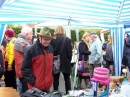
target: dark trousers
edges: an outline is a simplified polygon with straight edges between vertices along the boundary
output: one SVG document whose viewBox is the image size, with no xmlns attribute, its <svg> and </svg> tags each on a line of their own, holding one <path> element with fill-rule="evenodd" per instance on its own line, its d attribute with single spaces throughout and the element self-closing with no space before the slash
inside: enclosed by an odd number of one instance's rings
<svg viewBox="0 0 130 97">
<path fill-rule="evenodd" d="M 94 68 L 99 67 L 101 67 L 101 64 L 90 64 L 89 71 L 90 69 L 90 76 L 92 79 L 93 75 Z"/>
<path fill-rule="evenodd" d="M 71 84 L 70 77 L 70 73 L 63 73 L 64 78 L 65 82 L 66 95 L 67 93 L 68 95 L 68 91 L 71 90 Z M 53 86 L 54 90 L 58 90 L 59 84 L 59 79 L 60 73 L 54 75 L 54 79 Z"/>
<path fill-rule="evenodd" d="M 106 68 L 109 70 L 109 74 L 112 76 L 116 75 L 115 74 L 114 63 L 114 61 L 106 61 Z M 113 66 L 113 70 L 109 67 L 112 66 Z"/>
<path fill-rule="evenodd" d="M 110 65 L 114 65 L 114 62 L 112 61 L 106 61 L 106 68 L 109 69 Z"/>
<path fill-rule="evenodd" d="M 15 90 L 17 88 L 16 83 L 16 77 L 15 70 L 14 63 L 13 61 L 12 68 L 14 70 L 10 71 L 6 70 L 8 69 L 8 62 L 5 62 L 5 72 L 4 73 L 5 79 L 4 79 L 6 87 L 13 87 Z"/>
<path fill-rule="evenodd" d="M 130 55 L 126 55 L 127 65 L 130 72 Z"/>
<path fill-rule="evenodd" d="M 27 82 L 26 82 L 24 78 L 19 78 L 20 81 L 22 85 L 22 93 L 23 93 L 28 90 Z"/>
</svg>

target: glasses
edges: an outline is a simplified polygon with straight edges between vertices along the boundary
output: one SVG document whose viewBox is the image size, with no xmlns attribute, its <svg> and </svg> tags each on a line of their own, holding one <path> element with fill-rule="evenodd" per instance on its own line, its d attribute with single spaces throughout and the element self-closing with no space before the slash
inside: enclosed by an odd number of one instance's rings
<svg viewBox="0 0 130 97">
<path fill-rule="evenodd" d="M 51 41 L 51 38 L 48 38 L 41 36 L 42 39 L 46 41 Z"/>
</svg>

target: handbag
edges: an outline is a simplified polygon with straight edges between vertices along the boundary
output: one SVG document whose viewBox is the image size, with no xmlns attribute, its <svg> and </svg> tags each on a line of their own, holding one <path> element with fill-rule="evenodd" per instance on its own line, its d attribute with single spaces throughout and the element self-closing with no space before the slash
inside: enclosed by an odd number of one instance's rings
<svg viewBox="0 0 130 97">
<path fill-rule="evenodd" d="M 53 72 L 52 70 L 53 74 L 53 75 L 58 74 L 60 71 L 60 63 L 61 65 L 60 55 L 63 49 L 64 44 L 65 40 L 65 36 L 62 44 L 61 50 L 59 55 L 53 57 Z"/>
<path fill-rule="evenodd" d="M 83 61 L 79 62 L 78 66 L 79 66 L 77 70 L 79 71 L 77 72 L 84 72 L 84 55 L 82 55 L 82 60 Z"/>
</svg>

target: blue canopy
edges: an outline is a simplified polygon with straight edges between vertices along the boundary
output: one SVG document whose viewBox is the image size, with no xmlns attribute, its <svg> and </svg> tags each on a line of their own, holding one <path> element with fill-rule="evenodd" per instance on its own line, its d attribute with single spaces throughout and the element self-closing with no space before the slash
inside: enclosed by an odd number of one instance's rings
<svg viewBox="0 0 130 97">
<path fill-rule="evenodd" d="M 75 25 L 90 26 L 99 27 L 112 28 L 117 26 L 118 23 L 118 27 L 123 27 L 123 21 L 125 21 L 130 20 L 130 13 L 129 15 L 130 9 L 130 0 L 0 0 L 0 23 L 3 24 L 24 23 L 37 22 L 41 22 L 53 20 L 63 20 L 70 21 L 68 20 L 75 21 L 76 21 L 77 24 Z"/>
</svg>

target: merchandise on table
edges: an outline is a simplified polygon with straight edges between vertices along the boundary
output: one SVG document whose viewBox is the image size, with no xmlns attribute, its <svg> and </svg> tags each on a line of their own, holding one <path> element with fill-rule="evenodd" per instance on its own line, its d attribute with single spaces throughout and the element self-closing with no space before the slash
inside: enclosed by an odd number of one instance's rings
<svg viewBox="0 0 130 97">
<path fill-rule="evenodd" d="M 127 97 L 121 94 L 114 94 L 108 97 Z"/>
<path fill-rule="evenodd" d="M 84 91 L 82 90 L 70 90 L 69 93 L 70 96 L 75 97 L 79 97 L 84 96 Z"/>
<path fill-rule="evenodd" d="M 128 79 L 126 77 L 125 79 L 122 83 L 121 88 L 121 94 L 125 95 L 126 97 L 130 97 L 130 83 Z"/>
<path fill-rule="evenodd" d="M 124 79 L 124 76 L 111 76 L 110 79 L 110 84 L 109 95 L 118 94 L 120 93 L 121 89 L 121 85 Z"/>
<path fill-rule="evenodd" d="M 109 74 L 109 70 L 106 68 L 100 67 L 98 67 L 94 69 L 93 78 L 91 78 L 90 85 L 91 89 L 94 90 L 94 96 L 99 97 L 105 97 L 106 96 L 107 97 L 109 94 L 109 85 L 110 81 Z"/>
<path fill-rule="evenodd" d="M 84 97 L 94 97 L 94 91 L 91 89 L 85 89 L 84 92 Z"/>
<path fill-rule="evenodd" d="M 110 78 L 110 82 L 112 82 L 122 84 L 123 80 L 124 80 L 124 76 L 111 76 Z"/>
</svg>

